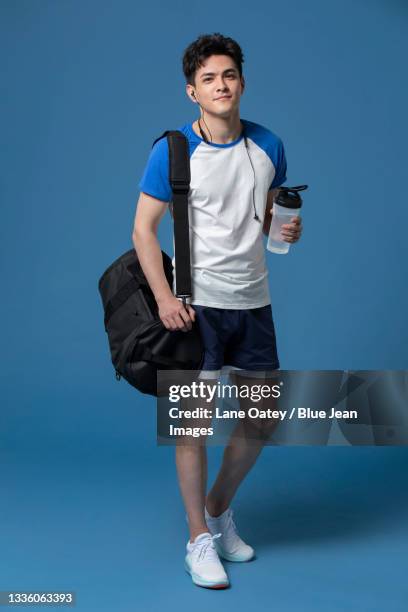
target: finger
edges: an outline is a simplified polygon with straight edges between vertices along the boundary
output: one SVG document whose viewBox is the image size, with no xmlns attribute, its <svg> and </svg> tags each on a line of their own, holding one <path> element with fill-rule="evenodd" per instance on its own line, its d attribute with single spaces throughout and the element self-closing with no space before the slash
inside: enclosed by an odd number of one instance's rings
<svg viewBox="0 0 408 612">
<path fill-rule="evenodd" d="M 185 322 L 179 314 L 177 314 L 173 317 L 173 321 L 174 321 L 176 325 L 176 329 L 177 329 L 180 331 L 187 331 Z"/>
<path fill-rule="evenodd" d="M 188 306 L 188 312 L 192 321 L 194 322 L 195 320 L 196 314 L 194 309 L 189 305 Z"/>
<path fill-rule="evenodd" d="M 175 331 L 176 328 L 177 330 L 174 320 L 170 317 L 168 317 L 167 316 L 165 325 L 168 330 L 171 331 Z"/>
<path fill-rule="evenodd" d="M 190 330 L 192 326 L 192 323 L 189 316 L 188 312 L 184 309 L 180 311 L 178 316 L 179 316 L 183 324 L 182 327 L 188 329 L 186 330 Z"/>
<path fill-rule="evenodd" d="M 298 224 L 291 223 L 289 224 L 284 224 L 280 227 L 283 229 L 294 229 L 297 231 L 302 227 Z"/>
<path fill-rule="evenodd" d="M 299 232 L 293 231 L 282 231 L 281 234 L 282 236 L 289 237 L 299 237 Z"/>
</svg>

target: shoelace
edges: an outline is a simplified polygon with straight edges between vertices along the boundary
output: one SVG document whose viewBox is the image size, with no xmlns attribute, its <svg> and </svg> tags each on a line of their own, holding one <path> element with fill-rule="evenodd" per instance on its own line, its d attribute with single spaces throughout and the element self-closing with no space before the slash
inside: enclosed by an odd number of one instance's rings
<svg viewBox="0 0 408 612">
<path fill-rule="evenodd" d="M 214 546 L 214 540 L 221 537 L 222 533 L 219 533 L 209 537 L 203 541 L 196 544 L 196 548 L 199 548 L 198 556 L 197 558 L 200 562 L 207 554 L 207 558 L 218 559 L 218 554 Z"/>
</svg>

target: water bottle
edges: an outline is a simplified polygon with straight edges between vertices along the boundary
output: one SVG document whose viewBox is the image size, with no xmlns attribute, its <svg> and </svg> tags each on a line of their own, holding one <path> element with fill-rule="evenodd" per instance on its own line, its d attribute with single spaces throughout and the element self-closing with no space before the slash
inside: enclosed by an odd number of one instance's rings
<svg viewBox="0 0 408 612">
<path fill-rule="evenodd" d="M 289 251 L 290 243 L 284 241 L 281 232 L 282 225 L 290 223 L 291 218 L 299 215 L 302 204 L 302 199 L 297 192 L 307 189 L 309 185 L 301 185 L 294 187 L 280 187 L 278 195 L 273 204 L 272 213 L 272 218 L 267 245 L 267 249 L 271 252 L 279 254 L 285 254 Z"/>
</svg>

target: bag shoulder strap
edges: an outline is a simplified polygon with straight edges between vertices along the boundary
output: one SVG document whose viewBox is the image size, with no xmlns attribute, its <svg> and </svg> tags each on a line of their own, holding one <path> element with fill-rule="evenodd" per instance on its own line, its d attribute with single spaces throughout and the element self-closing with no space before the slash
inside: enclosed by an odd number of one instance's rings
<svg viewBox="0 0 408 612">
<path fill-rule="evenodd" d="M 191 297 L 190 241 L 189 236 L 188 209 L 188 197 L 191 177 L 190 172 L 190 162 L 189 147 L 187 139 L 181 131 L 175 130 L 167 130 L 158 138 L 154 141 L 152 147 L 159 139 L 167 137 L 169 156 L 169 182 L 172 190 L 173 198 L 174 236 L 176 279 L 176 297 L 182 298 L 184 305 L 187 297 Z"/>
</svg>

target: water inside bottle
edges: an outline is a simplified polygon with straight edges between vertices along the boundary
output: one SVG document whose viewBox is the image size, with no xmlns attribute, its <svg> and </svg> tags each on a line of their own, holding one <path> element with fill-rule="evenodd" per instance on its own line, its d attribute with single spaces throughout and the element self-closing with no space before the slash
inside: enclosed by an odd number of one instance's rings
<svg viewBox="0 0 408 612">
<path fill-rule="evenodd" d="M 275 217 L 272 221 L 268 240 L 267 245 L 267 249 L 272 252 L 281 254 L 285 254 L 289 251 L 290 243 L 283 240 L 281 233 L 281 229 L 282 225 L 290 223 L 290 219 L 294 216 L 292 213 L 289 215 L 280 215 L 274 214 Z"/>
</svg>

